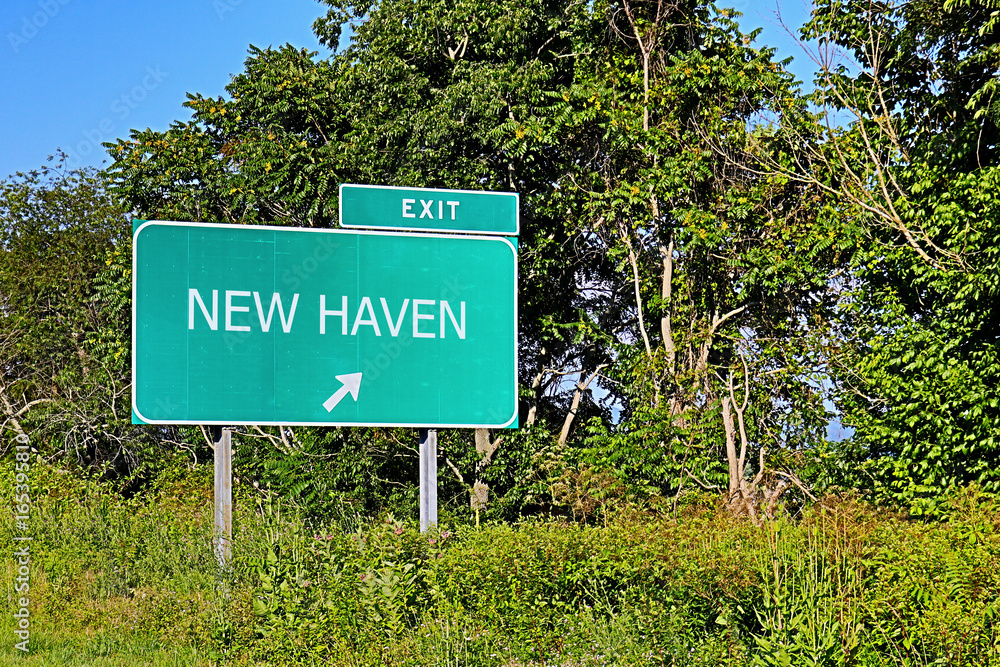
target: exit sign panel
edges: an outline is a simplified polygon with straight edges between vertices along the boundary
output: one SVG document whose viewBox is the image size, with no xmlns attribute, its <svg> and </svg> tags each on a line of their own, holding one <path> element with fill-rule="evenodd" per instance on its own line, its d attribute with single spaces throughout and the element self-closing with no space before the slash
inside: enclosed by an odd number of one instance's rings
<svg viewBox="0 0 1000 667">
<path fill-rule="evenodd" d="M 342 184 L 340 188 L 340 225 L 349 228 L 372 228 L 413 231 L 463 232 L 494 235 L 515 236 L 519 233 L 519 196 L 514 193 Z"/>
<path fill-rule="evenodd" d="M 133 248 L 133 406 L 137 422 L 172 424 L 290 424 L 311 425 L 502 427 L 514 422 L 517 408 L 516 252 L 506 238 L 305 229 L 153 221 L 136 224 Z"/>
</svg>

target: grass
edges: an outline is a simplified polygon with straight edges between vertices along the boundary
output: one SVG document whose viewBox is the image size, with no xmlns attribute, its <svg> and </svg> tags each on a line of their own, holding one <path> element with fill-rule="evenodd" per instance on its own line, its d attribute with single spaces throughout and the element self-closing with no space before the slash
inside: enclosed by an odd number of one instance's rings
<svg viewBox="0 0 1000 667">
<path fill-rule="evenodd" d="M 23 655 L 17 650 L 0 654 L 0 666 L 39 667 L 133 667 L 137 665 L 148 665 L 152 667 L 186 667 L 212 664 L 208 657 L 193 647 L 166 646 L 156 641 L 133 638 L 122 639 L 104 634 L 93 637 L 88 640 L 77 637 L 54 634 L 44 631 L 32 632 L 30 653 Z"/>
<path fill-rule="evenodd" d="M 812 507 L 798 522 L 778 521 L 759 529 L 702 504 L 678 516 L 632 507 L 593 527 L 536 518 L 513 525 L 456 525 L 422 536 L 411 522 L 385 517 L 347 524 L 306 518 L 292 507 L 238 494 L 235 511 L 235 557 L 231 570 L 220 574 L 212 557 L 209 485 L 199 471 L 130 501 L 102 491 L 98 486 L 47 477 L 42 470 L 32 520 L 31 653 L 23 656 L 9 644 L 0 649 L 0 665 L 264 665 L 269 664 L 406 665 L 1000 665 L 1000 507 L 972 490 L 954 499 L 946 521 L 925 524 L 843 499 Z M 13 638 L 12 615 L 0 616 L 0 636 Z M 0 568 L 2 580 L 13 582 L 15 564 L 8 558 Z M 10 516 L 0 519 L 0 530 L 11 532 Z M 13 587 L 5 585 L 9 609 L 14 605 Z"/>
</svg>

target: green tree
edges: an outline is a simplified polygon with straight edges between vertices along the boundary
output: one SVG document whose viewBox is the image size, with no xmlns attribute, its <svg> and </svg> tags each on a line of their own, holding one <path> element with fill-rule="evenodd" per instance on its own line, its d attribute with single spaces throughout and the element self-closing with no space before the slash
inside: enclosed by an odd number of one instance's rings
<svg viewBox="0 0 1000 667">
<path fill-rule="evenodd" d="M 996 99 L 1000 46 L 995 2 L 936 0 L 889 5 L 865 0 L 842 2 L 821 1 L 805 34 L 843 48 L 854 57 L 853 66 L 824 63 L 817 96 L 829 119 L 824 145 L 816 151 L 814 183 L 839 197 L 842 216 L 866 230 L 850 279 L 845 281 L 843 330 L 844 355 L 839 376 L 846 422 L 857 428 L 851 452 L 878 493 L 922 511 L 931 509 L 948 489 L 974 481 L 991 492 L 1000 492 L 1000 393 L 1000 350 L 997 339 L 1000 254 L 998 247 L 998 103 Z"/>
<path fill-rule="evenodd" d="M 131 425 L 129 382 L 130 256 L 127 217 L 105 189 L 101 175 L 92 169 L 66 170 L 60 153 L 50 165 L 0 181 L 0 314 L 3 322 L 0 344 L 0 406 L 4 429 L 28 433 L 38 449 L 99 470 L 128 474 L 134 472 L 140 460 L 139 451 L 151 441 Z"/>
<path fill-rule="evenodd" d="M 708 5 L 624 2 L 596 6 L 610 23 L 605 37 L 577 66 L 575 82 L 559 97 L 545 120 L 515 132 L 561 148 L 567 171 L 559 183 L 579 197 L 580 232 L 616 269 L 604 285 L 615 302 L 628 304 L 612 322 L 604 309 L 594 308 L 588 323 L 601 331 L 614 363 L 606 374 L 621 401 L 623 421 L 604 436 L 597 425 L 590 457 L 661 491 L 679 492 L 686 483 L 724 490 L 732 510 L 755 515 L 760 504 L 772 509 L 783 491 L 798 480 L 787 454 L 821 443 L 826 420 L 819 389 L 823 378 L 822 315 L 832 304 L 828 275 L 843 259 L 844 241 L 837 236 L 837 221 L 822 214 L 823 195 L 789 178 L 769 176 L 751 146 L 767 152 L 768 159 L 795 163 L 795 134 L 781 130 L 787 116 L 796 121 L 806 112 L 793 82 L 768 49 L 754 49 L 729 12 Z M 765 449 L 785 453 L 766 457 Z"/>
</svg>

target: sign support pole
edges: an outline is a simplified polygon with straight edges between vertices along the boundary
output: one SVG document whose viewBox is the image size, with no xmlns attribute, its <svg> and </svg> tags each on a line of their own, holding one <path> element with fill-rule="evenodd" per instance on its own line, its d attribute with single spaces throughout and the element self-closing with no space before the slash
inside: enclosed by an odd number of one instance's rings
<svg viewBox="0 0 1000 667">
<path fill-rule="evenodd" d="M 228 427 L 212 426 L 214 453 L 214 528 L 216 557 L 220 568 L 225 568 L 231 559 L 232 525 L 232 452 L 231 447 L 232 429 Z"/>
<path fill-rule="evenodd" d="M 420 532 L 426 532 L 430 526 L 437 524 L 437 428 L 421 428 L 419 432 L 420 506 L 419 512 L 420 520 Z"/>
</svg>

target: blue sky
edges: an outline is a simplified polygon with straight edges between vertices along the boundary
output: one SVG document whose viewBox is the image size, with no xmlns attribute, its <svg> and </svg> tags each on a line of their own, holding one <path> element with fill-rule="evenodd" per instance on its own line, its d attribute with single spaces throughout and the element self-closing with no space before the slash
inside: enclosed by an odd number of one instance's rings
<svg viewBox="0 0 1000 667">
<path fill-rule="evenodd" d="M 100 143 L 127 136 L 130 128 L 166 129 L 173 120 L 187 120 L 189 111 L 182 106 L 187 91 L 220 96 L 231 75 L 242 71 L 248 45 L 277 46 L 287 43 L 328 54 L 312 33 L 311 24 L 325 9 L 316 0 L 174 0 L 170 2 L 110 2 L 98 0 L 5 0 L 0 26 L 0 90 L 5 91 L 0 113 L 0 177 L 40 167 L 58 146 L 70 155 L 70 166 L 99 166 L 108 157 Z M 775 0 L 721 2 L 743 13 L 743 29 L 764 28 L 758 42 L 776 46 L 780 56 L 796 56 L 795 75 L 808 82 L 813 68 L 777 20 Z M 791 0 L 781 4 L 782 18 L 795 29 L 808 17 L 808 2 Z"/>
<path fill-rule="evenodd" d="M 182 106 L 187 91 L 220 96 L 233 73 L 242 71 L 249 43 L 263 47 L 288 43 L 314 50 L 322 49 L 311 30 L 312 21 L 324 11 L 316 0 L 175 0 L 171 2 L 109 2 L 97 0 L 5 0 L 0 27 L 0 86 L 6 100 L 0 108 L 0 177 L 40 166 L 58 146 L 71 155 L 74 165 L 98 165 L 107 157 L 99 142 L 126 136 L 130 128 L 166 129 L 171 121 L 188 119 L 188 110 Z"/>
</svg>

